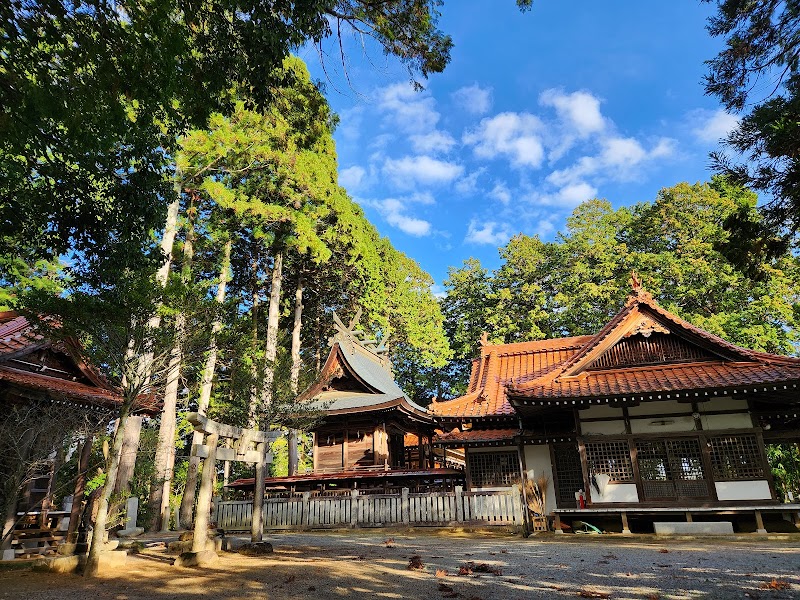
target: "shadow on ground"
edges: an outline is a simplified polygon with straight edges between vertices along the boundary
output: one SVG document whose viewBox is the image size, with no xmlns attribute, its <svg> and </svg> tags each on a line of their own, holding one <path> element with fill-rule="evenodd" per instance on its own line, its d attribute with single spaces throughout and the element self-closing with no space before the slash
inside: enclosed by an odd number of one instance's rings
<svg viewBox="0 0 800 600">
<path fill-rule="evenodd" d="M 234 600 L 260 600 L 306 598 L 422 598 L 433 600 L 440 598 L 491 599 L 604 597 L 621 598 L 791 598 L 800 596 L 800 541 L 716 541 L 666 542 L 649 539 L 628 540 L 614 536 L 559 539 L 553 536 L 533 538 L 486 536 L 397 535 L 374 533 L 278 534 L 269 537 L 277 549 L 273 555 L 254 558 L 224 553 L 217 569 L 181 569 L 164 562 L 164 551 L 149 550 L 139 556 L 130 556 L 125 569 L 91 581 L 75 575 L 57 575 L 18 571 L 0 572 L 0 598 L 122 600 L 186 600 L 196 598 L 228 598 Z M 407 565 L 417 555 L 424 568 L 410 571 Z M 472 561 L 472 573 L 459 575 L 459 568 Z M 479 572 L 479 564 L 496 574 Z"/>
</svg>

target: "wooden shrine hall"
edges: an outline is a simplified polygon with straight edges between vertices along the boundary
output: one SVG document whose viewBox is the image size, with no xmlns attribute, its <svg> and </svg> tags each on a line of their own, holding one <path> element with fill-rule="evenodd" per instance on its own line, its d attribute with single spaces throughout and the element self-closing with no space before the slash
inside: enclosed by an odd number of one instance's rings
<svg viewBox="0 0 800 600">
<path fill-rule="evenodd" d="M 0 465 L 3 473 L 17 481 L 6 481 L 3 505 L 12 507 L 3 526 L 3 554 L 6 559 L 18 555 L 39 554 L 54 551 L 54 546 L 77 533 L 83 502 L 72 502 L 70 506 L 59 506 L 53 500 L 70 496 L 82 499 L 93 436 L 107 426 L 122 398 L 100 373 L 79 358 L 79 353 L 71 342 L 52 342 L 41 335 L 27 318 L 13 311 L 0 312 L 0 425 L 4 436 L 0 443 Z M 75 451 L 78 455 L 78 477 L 67 489 L 54 488 L 54 474 L 64 462 L 64 446 L 74 439 L 82 439 Z M 141 406 L 139 412 L 154 413 L 155 407 Z"/>
<path fill-rule="evenodd" d="M 718 520 L 751 520 L 759 531 L 765 531 L 764 513 L 796 518 L 800 505 L 779 502 L 766 453 L 766 443 L 800 441 L 800 359 L 741 348 L 694 326 L 659 306 L 632 276 L 633 292 L 622 309 L 595 335 L 506 344 L 483 343 L 465 396 L 431 405 L 431 409 L 444 432 L 433 441 L 439 447 L 465 450 L 467 489 L 505 489 L 524 478 L 546 477 L 550 484 L 546 492 L 546 515 L 560 528 L 561 518 L 591 520 L 609 516 L 622 520 L 622 530 L 652 531 L 655 522 Z"/>
<path fill-rule="evenodd" d="M 284 478 L 268 478 L 266 484 L 272 492 L 357 489 L 379 492 L 397 491 L 404 486 L 413 490 L 450 488 L 463 483 L 463 470 L 443 467 L 443 460 L 434 454 L 432 444 L 436 426 L 433 416 L 428 410 L 409 399 L 394 380 L 385 344 L 365 338 L 364 333 L 357 328 L 359 313 L 347 326 L 334 314 L 336 333 L 330 340 L 331 350 L 317 380 L 298 397 L 298 402 L 322 413 L 322 420 L 313 430 L 313 472 Z M 247 491 L 252 489 L 253 479 L 241 479 L 230 484 L 229 489 Z"/>
</svg>

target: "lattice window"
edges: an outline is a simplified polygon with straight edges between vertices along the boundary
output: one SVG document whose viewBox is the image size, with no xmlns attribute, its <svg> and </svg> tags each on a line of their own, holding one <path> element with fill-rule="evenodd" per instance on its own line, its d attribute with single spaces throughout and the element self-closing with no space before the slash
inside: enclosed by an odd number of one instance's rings
<svg viewBox="0 0 800 600">
<path fill-rule="evenodd" d="M 586 443 L 585 447 L 587 460 L 590 471 L 595 474 L 607 474 L 612 482 L 626 482 L 633 481 L 633 471 L 628 442 L 623 440 L 615 441 L 592 442 Z"/>
<path fill-rule="evenodd" d="M 577 445 L 573 444 L 558 444 L 553 446 L 554 465 L 557 479 L 557 503 L 559 508 L 576 507 L 575 492 L 585 488 L 583 478 L 582 467 Z"/>
<path fill-rule="evenodd" d="M 470 452 L 468 458 L 469 470 L 472 486 L 477 487 L 495 487 L 510 486 L 516 483 L 520 478 L 519 461 L 517 452 L 492 452 L 476 453 Z"/>
<path fill-rule="evenodd" d="M 755 435 L 739 435 L 735 436 L 723 436 L 710 438 L 712 468 L 715 480 L 745 480 L 762 479 L 764 475 L 764 469 L 761 456 L 762 452 Z"/>
</svg>

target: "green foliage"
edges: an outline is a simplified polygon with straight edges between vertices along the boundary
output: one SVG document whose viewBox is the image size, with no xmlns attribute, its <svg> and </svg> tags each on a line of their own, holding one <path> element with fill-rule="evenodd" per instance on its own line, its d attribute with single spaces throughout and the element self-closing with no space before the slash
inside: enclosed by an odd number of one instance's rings
<svg viewBox="0 0 800 600">
<path fill-rule="evenodd" d="M 772 199 L 765 206 L 769 229 L 754 238 L 766 244 L 777 232 L 796 233 L 800 225 L 800 151 L 800 60 L 800 7 L 796 1 L 767 0 L 759 2 L 740 0 L 719 0 L 717 15 L 709 20 L 709 30 L 712 35 L 724 38 L 726 46 L 716 57 L 708 62 L 710 71 L 706 78 L 706 92 L 719 98 L 728 111 L 746 112 L 738 127 L 726 139 L 726 145 L 738 155 L 734 159 L 721 152 L 712 153 L 712 159 L 717 169 L 736 179 L 738 183 L 768 194 Z M 745 228 L 739 231 L 740 235 L 759 233 Z"/>
<path fill-rule="evenodd" d="M 717 177 L 709 184 L 681 184 L 661 190 L 654 202 L 614 210 L 608 201 L 592 200 L 577 207 L 567 222 L 567 229 L 553 242 L 544 242 L 536 237 L 518 235 L 499 251 L 503 262 L 498 270 L 489 274 L 476 260 L 467 261 L 461 269 L 451 271 L 443 304 L 445 327 L 457 357 L 449 369 L 463 388 L 469 375 L 469 359 L 477 355 L 481 331 L 490 332 L 490 341 L 503 343 L 595 333 L 621 308 L 630 289 L 628 281 L 632 269 L 638 272 L 645 286 L 661 305 L 689 321 L 738 345 L 769 352 L 794 354 L 797 342 L 799 278 L 797 257 L 785 251 L 777 257 L 768 252 L 753 253 L 748 270 L 733 262 L 731 255 L 743 250 L 726 226 L 734 215 L 759 227 L 763 222 L 756 208 L 755 194 Z"/>
<path fill-rule="evenodd" d="M 783 502 L 797 501 L 800 496 L 800 451 L 797 444 L 791 443 L 767 444 L 767 455 L 774 479 L 779 500 Z"/>
<path fill-rule="evenodd" d="M 176 136 L 191 125 L 202 126 L 212 112 L 226 110 L 231 106 L 230 86 L 248 91 L 250 104 L 261 109 L 270 105 L 274 88 L 292 75 L 278 69 L 291 49 L 352 30 L 375 39 L 387 52 L 401 58 L 413 76 L 442 71 L 449 60 L 450 38 L 437 29 L 439 0 L 398 0 L 376 3 L 364 0 L 331 0 L 312 2 L 213 0 L 209 2 L 160 0 L 106 2 L 79 0 L 68 3 L 45 1 L 3 3 L 0 7 L 0 193 L 4 217 L 0 231 L 0 255 L 51 259 L 69 252 L 81 258 L 69 268 L 97 283 L 104 279 L 96 271 L 109 261 L 127 266 L 136 264 L 152 230 L 162 224 L 170 192 L 171 158 L 176 148 Z"/>
</svg>

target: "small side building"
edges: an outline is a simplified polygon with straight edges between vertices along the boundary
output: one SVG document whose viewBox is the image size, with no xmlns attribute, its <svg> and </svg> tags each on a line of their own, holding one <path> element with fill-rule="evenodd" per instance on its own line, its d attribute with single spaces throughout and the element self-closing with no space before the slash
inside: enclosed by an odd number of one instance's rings
<svg viewBox="0 0 800 600">
<path fill-rule="evenodd" d="M 430 411 L 410 400 L 394 380 L 386 347 L 366 338 L 354 323 L 346 325 L 334 315 L 336 333 L 330 340 L 330 353 L 316 381 L 297 398 L 298 404 L 321 413 L 320 421 L 313 429 L 313 472 L 293 476 L 267 479 L 265 484 L 276 493 L 310 491 L 323 493 L 358 489 L 363 492 L 399 493 L 402 488 L 418 491 L 453 488 L 463 484 L 463 470 L 445 467 L 444 462 L 434 454 L 432 445 L 436 424 Z M 252 490 L 253 479 L 242 479 L 229 484 L 230 489 L 245 491 Z"/>
</svg>

